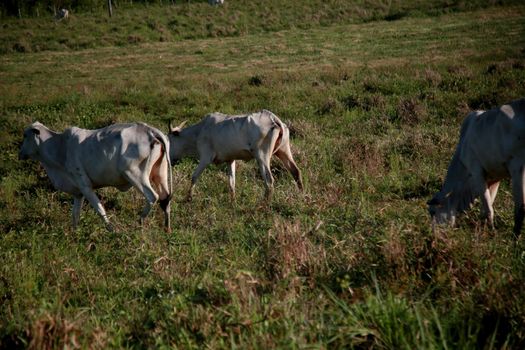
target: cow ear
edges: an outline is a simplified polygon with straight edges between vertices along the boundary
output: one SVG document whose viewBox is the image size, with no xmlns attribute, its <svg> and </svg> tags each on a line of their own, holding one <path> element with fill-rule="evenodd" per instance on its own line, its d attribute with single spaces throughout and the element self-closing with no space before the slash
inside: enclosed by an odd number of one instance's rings
<svg viewBox="0 0 525 350">
<path fill-rule="evenodd" d="M 40 130 L 35 128 L 32 128 L 31 131 L 36 135 L 40 135 Z"/>
</svg>

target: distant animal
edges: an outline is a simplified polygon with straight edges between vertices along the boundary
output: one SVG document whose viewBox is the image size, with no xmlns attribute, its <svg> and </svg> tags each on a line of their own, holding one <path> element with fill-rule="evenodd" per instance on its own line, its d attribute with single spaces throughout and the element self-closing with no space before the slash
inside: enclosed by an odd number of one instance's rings
<svg viewBox="0 0 525 350">
<path fill-rule="evenodd" d="M 95 130 L 88 130 L 75 127 L 69 128 L 62 133 L 58 133 L 49 129 L 37 121 L 25 129 L 23 142 L 19 154 L 19 159 L 32 159 L 40 162 L 46 171 L 55 189 L 71 194 L 74 198 L 72 221 L 74 229 L 78 225 L 83 198 L 87 199 L 104 221 L 108 230 L 113 230 L 104 208 L 93 189 L 111 186 L 125 192 L 134 185 L 146 198 L 146 203 L 141 215 L 142 224 L 154 203 L 158 201 L 164 213 L 164 223 L 166 230 L 170 231 L 170 203 L 172 191 L 171 166 L 169 158 L 169 140 L 161 131 L 143 123 L 123 124 L 116 124 Z"/>
<path fill-rule="evenodd" d="M 208 3 L 213 6 L 218 5 L 222 5 L 224 4 L 224 0 L 208 0 Z"/>
<path fill-rule="evenodd" d="M 199 163 L 191 178 L 191 186 L 188 193 L 188 199 L 192 199 L 193 189 L 199 177 L 205 168 L 212 163 L 229 163 L 229 184 L 231 196 L 235 198 L 235 182 L 236 160 L 247 160 L 256 159 L 266 187 L 266 199 L 270 201 L 273 191 L 273 178 L 270 168 L 270 160 L 273 154 L 281 160 L 284 166 L 292 175 L 299 189 L 303 188 L 301 173 L 293 158 L 290 146 L 289 129 L 276 115 L 266 109 L 255 113 L 243 115 L 228 115 L 220 113 L 207 114 L 199 123 L 183 129 L 185 122 L 176 127 L 169 126 L 170 156 L 172 164 L 185 157 L 199 158 Z"/>
<path fill-rule="evenodd" d="M 427 202 L 433 224 L 439 224 L 448 223 L 453 225 L 458 214 L 470 208 L 475 199 L 479 197 L 481 201 L 481 212 L 483 219 L 487 220 L 492 229 L 494 225 L 494 216 L 493 203 L 495 199 L 500 181 L 506 178 L 511 178 L 514 206 L 514 234 L 519 235 L 522 227 L 525 214 L 525 105 L 525 99 L 520 99 L 487 111 L 477 111 L 469 113 L 464 121 L 461 128 L 459 141 L 452 159 L 449 165 L 447 173 L 442 189 Z"/>
<path fill-rule="evenodd" d="M 69 17 L 69 11 L 66 9 L 62 8 L 56 13 L 55 18 L 58 22 L 59 21 L 63 19 L 68 19 Z"/>
</svg>

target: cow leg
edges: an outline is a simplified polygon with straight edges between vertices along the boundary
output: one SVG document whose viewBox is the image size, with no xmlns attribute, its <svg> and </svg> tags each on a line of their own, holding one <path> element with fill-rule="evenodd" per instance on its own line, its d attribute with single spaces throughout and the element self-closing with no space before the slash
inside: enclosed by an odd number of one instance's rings
<svg viewBox="0 0 525 350">
<path fill-rule="evenodd" d="M 301 173 L 295 162 L 294 162 L 289 143 L 285 144 L 275 154 L 282 162 L 285 167 L 290 173 L 293 177 L 299 189 L 303 191 L 303 185 L 302 180 Z"/>
<path fill-rule="evenodd" d="M 262 176 L 265 182 L 266 190 L 266 200 L 270 202 L 273 192 L 273 177 L 271 173 L 270 163 L 270 159 L 276 147 L 277 142 L 280 136 L 280 129 L 273 128 L 266 136 L 259 148 L 254 155 L 254 156 L 258 163 L 260 170 Z"/>
<path fill-rule="evenodd" d="M 260 150 L 255 157 L 259 167 L 261 175 L 265 183 L 266 190 L 265 195 L 267 201 L 270 202 L 273 192 L 273 177 L 271 173 L 270 164 L 270 153 Z"/>
<path fill-rule="evenodd" d="M 152 207 L 158 199 L 158 195 L 154 190 L 151 185 L 148 176 L 142 175 L 145 174 L 138 171 L 128 170 L 124 172 L 124 177 L 136 188 L 144 195 L 146 199 L 146 203 L 140 215 L 140 224 L 143 225 L 145 219 L 149 213 Z"/>
<path fill-rule="evenodd" d="M 91 182 L 89 178 L 86 173 L 82 171 L 80 167 L 77 167 L 78 173 L 73 174 L 76 178 L 78 187 L 81 193 L 95 210 L 101 217 L 104 221 L 107 231 L 115 231 L 109 220 L 106 214 L 106 212 L 100 200 L 96 194 L 93 190 Z M 81 205 L 75 201 L 74 206 L 74 211 L 76 212 L 75 207 Z M 80 212 L 80 208 L 78 208 L 78 212 Z"/>
<path fill-rule="evenodd" d="M 482 217 L 487 221 L 489 225 L 492 230 L 494 229 L 494 224 L 493 220 L 494 216 L 494 213 L 492 205 L 492 199 L 491 194 L 489 188 L 485 186 L 485 190 L 483 192 L 481 196 L 481 202 L 482 206 L 481 211 Z"/>
<path fill-rule="evenodd" d="M 476 197 L 480 196 L 481 206 L 481 219 L 488 223 L 491 228 L 493 228 L 493 216 L 494 214 L 492 206 L 492 199 L 490 191 L 486 181 L 484 175 L 483 169 L 477 167 L 471 166 L 470 169 L 473 169 L 471 175 L 470 183 L 472 194 Z"/>
<path fill-rule="evenodd" d="M 487 210 L 487 218 L 489 223 L 492 230 L 494 230 L 494 213 L 493 204 L 495 200 L 499 186 L 499 182 L 493 182 L 488 184 L 488 187 L 484 196 L 486 199 L 488 206 L 489 210 Z"/>
<path fill-rule="evenodd" d="M 206 167 L 213 161 L 214 155 L 212 152 L 207 152 L 205 153 L 209 155 L 208 156 L 202 157 L 200 158 L 199 163 L 197 167 L 194 171 L 192 175 L 191 181 L 191 185 L 188 192 L 187 199 L 189 201 L 191 201 L 193 196 L 193 191 L 196 183 L 198 179 Z"/>
<path fill-rule="evenodd" d="M 87 187 L 82 187 L 81 191 L 83 195 L 88 201 L 90 204 L 100 216 L 101 216 L 105 223 L 108 231 L 114 231 L 114 229 L 109 220 L 106 214 L 106 212 L 100 200 L 96 194 L 91 188 Z"/>
<path fill-rule="evenodd" d="M 519 166 L 517 170 L 511 172 L 512 182 L 512 188 L 514 203 L 514 235 L 519 236 L 523 225 L 523 221 L 525 216 L 525 209 L 524 202 L 525 204 L 524 183 L 524 174 L 523 167 Z"/>
<path fill-rule="evenodd" d="M 236 168 L 236 164 L 235 160 L 229 163 L 228 170 L 229 181 L 230 193 L 232 200 L 235 200 L 235 184 Z"/>
<path fill-rule="evenodd" d="M 496 182 L 494 182 L 489 185 L 489 188 L 491 200 L 490 204 L 493 205 L 494 202 L 497 195 L 498 190 L 500 182 L 498 181 Z"/>
<path fill-rule="evenodd" d="M 153 167 L 151 171 L 150 182 L 156 186 L 158 193 L 159 204 L 164 214 L 164 224 L 166 231 L 171 232 L 170 213 L 171 195 L 169 187 L 169 171 L 172 171 L 168 167 L 168 163 L 164 159 L 162 152 L 159 158 Z"/>
<path fill-rule="evenodd" d="M 77 227 L 79 222 L 80 214 L 82 208 L 83 202 L 83 196 L 81 195 L 76 195 L 78 196 L 74 196 L 74 201 L 72 213 L 72 224 L 74 231 Z"/>
</svg>

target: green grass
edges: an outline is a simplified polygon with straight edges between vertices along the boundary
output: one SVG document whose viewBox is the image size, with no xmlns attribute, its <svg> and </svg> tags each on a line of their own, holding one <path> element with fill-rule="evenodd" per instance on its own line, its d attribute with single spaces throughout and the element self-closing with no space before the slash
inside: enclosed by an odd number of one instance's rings
<svg viewBox="0 0 525 350">
<path fill-rule="evenodd" d="M 69 20 L 55 22 L 51 13 L 40 9 L 41 17 L 32 17 L 24 15 L 22 19 L 7 17 L 2 18 L 0 37 L 0 53 L 79 50 L 104 46 L 136 46 L 145 43 L 172 42 L 205 38 L 232 37 L 294 29 L 308 29 L 339 24 L 360 23 L 378 20 L 394 21 L 405 18 L 424 16 L 432 16 L 494 6 L 494 1 L 478 0 L 462 1 L 440 0 L 366 0 L 345 1 L 337 0 L 326 1 L 322 0 L 292 1 L 268 0 L 256 2 L 249 0 L 236 0 L 217 7 L 210 7 L 206 1 L 178 1 L 172 5 L 165 1 L 166 6 L 157 6 L 160 2 L 153 1 L 152 4 L 137 4 L 130 6 L 128 1 L 120 1 L 113 18 L 109 18 L 106 11 L 102 8 L 72 10 Z M 520 0 L 498 0 L 499 5 L 519 4 Z M 65 2 L 61 6 L 68 6 Z"/>
<path fill-rule="evenodd" d="M 425 203 L 440 186 L 456 142 L 463 117 L 470 109 L 489 108 L 525 95 L 525 6 L 504 6 L 446 11 L 421 3 L 414 3 L 411 14 L 395 21 L 333 20 L 328 23 L 314 22 L 306 28 L 295 25 L 247 30 L 242 35 L 213 37 L 197 33 L 184 41 L 175 36 L 165 42 L 147 41 L 122 47 L 111 41 L 102 43 L 93 32 L 89 48 L 55 47 L 50 38 L 48 51 L 19 53 L 4 50 L 0 62 L 0 347 L 93 348 L 409 348 L 521 348 L 525 343 L 525 260 L 523 239 L 512 239 L 512 202 L 508 184 L 503 185 L 496 203 L 496 232 L 478 225 L 477 208 L 460 219 L 458 228 L 431 233 Z M 238 166 L 237 203 L 230 203 L 224 166 L 209 167 L 200 179 L 192 204 L 183 201 L 195 163 L 189 160 L 174 167 L 175 193 L 172 207 L 173 233 L 167 236 L 161 229 L 161 210 L 156 210 L 143 229 L 137 224 L 142 198 L 135 190 L 124 194 L 108 188 L 99 192 L 118 233 L 108 233 L 92 209 L 85 205 L 77 232 L 70 230 L 71 197 L 54 191 L 41 166 L 16 160 L 23 128 L 36 119 L 58 131 L 73 125 L 92 129 L 115 122 L 144 121 L 165 130 L 168 120 L 197 122 L 207 112 L 243 113 L 263 108 L 272 110 L 291 126 L 293 154 L 303 172 L 306 191 L 298 193 L 290 176 L 276 162 L 273 167 L 276 184 L 274 200 L 269 208 L 262 205 L 263 185 L 253 161 Z M 176 11 L 192 11 L 188 18 L 195 21 L 210 12 L 203 3 L 170 8 L 158 21 L 163 23 Z M 37 29 L 43 19 L 8 20 L 8 34 Z M 255 11 L 244 1 L 216 11 Z M 98 20 L 80 13 L 77 20 L 95 26 Z M 119 11 L 119 16 L 132 18 L 137 9 Z M 297 4 L 282 9 L 289 17 Z M 56 36 L 43 26 L 40 35 Z"/>
</svg>

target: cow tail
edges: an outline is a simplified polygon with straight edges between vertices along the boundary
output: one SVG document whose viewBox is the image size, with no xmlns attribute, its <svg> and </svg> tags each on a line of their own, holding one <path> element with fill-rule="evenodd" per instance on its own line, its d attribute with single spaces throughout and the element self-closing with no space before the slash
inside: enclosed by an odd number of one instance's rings
<svg viewBox="0 0 525 350">
<path fill-rule="evenodd" d="M 282 145 L 287 143 L 289 139 L 289 130 L 287 126 L 274 114 L 270 112 L 269 111 L 273 125 L 274 129 L 275 127 L 279 128 L 279 135 L 277 139 L 272 153 L 275 153 L 281 146 Z"/>
<path fill-rule="evenodd" d="M 152 129 L 155 139 L 156 139 L 161 143 L 163 148 L 164 148 L 164 155 L 168 164 L 167 170 L 168 172 L 168 177 L 169 195 L 168 199 L 171 200 L 173 193 L 173 187 L 172 174 L 171 163 L 169 155 L 169 141 L 164 134 L 157 130 L 153 129 Z"/>
<path fill-rule="evenodd" d="M 173 193 L 173 189 L 172 172 L 171 163 L 169 155 L 169 140 L 162 135 L 163 137 L 163 141 L 164 151 L 166 159 L 168 165 L 167 169 L 168 173 L 169 191 L 169 199 L 171 200 Z"/>
</svg>

